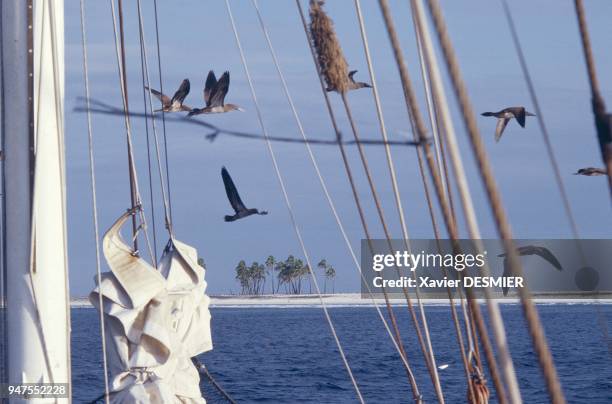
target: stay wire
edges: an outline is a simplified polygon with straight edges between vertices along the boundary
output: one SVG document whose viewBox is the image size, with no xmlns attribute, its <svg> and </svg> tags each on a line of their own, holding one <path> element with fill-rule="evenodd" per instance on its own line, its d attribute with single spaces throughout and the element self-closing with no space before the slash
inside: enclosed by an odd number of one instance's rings
<svg viewBox="0 0 612 404">
<path fill-rule="evenodd" d="M 150 136 L 149 129 L 149 124 L 148 120 L 150 115 L 154 120 L 153 111 L 150 111 L 147 105 L 146 98 L 147 90 L 144 88 L 146 87 L 144 67 L 144 56 L 142 42 L 141 40 L 140 45 L 141 77 L 144 114 L 147 158 L 147 173 L 149 189 L 149 202 L 151 206 L 151 220 L 154 256 L 153 260 L 154 268 L 158 267 L 157 258 L 158 260 L 157 239 L 157 235 L 155 215 L 154 193 L 151 163 Z"/>
<path fill-rule="evenodd" d="M 162 165 L 161 160 L 160 148 L 154 116 L 152 116 L 152 126 L 159 178 L 165 215 L 166 227 L 171 236 L 173 235 L 173 229 L 169 214 L 169 206 L 167 198 Z M 147 87 L 149 88 L 148 94 L 149 110 L 153 111 L 152 95 L 151 95 L 147 53 L 146 48 L 146 44 L 142 14 L 141 1 L 137 0 L 137 5 L 141 47 L 144 57 L 144 70 Z"/>
<path fill-rule="evenodd" d="M 321 90 L 336 137 L 344 168 L 348 179 L 367 243 L 371 254 L 374 250 L 372 240 L 359 195 L 345 149 L 342 141 L 342 137 L 322 76 L 321 69 L 318 63 L 316 54 L 313 43 L 302 8 L 300 4 L 300 0 L 296 0 L 296 4 L 302 23 L 304 31 L 319 80 Z M 415 383 L 414 379 L 414 375 L 408 361 L 401 337 L 395 314 L 391 306 L 388 294 L 385 287 L 381 288 L 384 298 L 386 307 L 392 326 L 395 336 L 396 343 L 401 351 L 404 365 L 411 386 Z"/>
<path fill-rule="evenodd" d="M 512 275 L 517 276 L 523 276 L 523 270 L 514 245 L 512 233 L 494 177 L 481 138 L 466 88 L 462 78 L 457 58 L 449 36 L 439 2 L 435 0 L 428 0 L 429 9 L 448 69 L 453 87 L 469 137 L 470 143 L 479 168 L 479 173 L 484 184 L 499 235 L 503 242 L 508 258 Z M 523 311 L 535 352 L 541 366 L 549 395 L 553 404 L 565 403 L 565 399 L 552 357 L 537 310 L 532 300 L 528 287 L 526 286 L 518 289 Z"/>
<path fill-rule="evenodd" d="M 165 111 L 161 110 L 162 115 L 163 137 L 165 164 L 167 191 L 168 196 L 169 218 L 171 224 L 173 219 L 172 214 L 171 182 L 170 179 L 170 169 L 168 151 L 166 131 L 166 122 Z M 163 81 L 160 46 L 157 0 L 153 0 L 154 7 L 155 23 L 156 43 L 158 72 L 160 84 L 160 91 L 163 95 Z"/>
<path fill-rule="evenodd" d="M 250 89 L 252 97 L 263 134 L 266 139 L 266 143 L 273 165 L 290 217 L 291 221 L 308 266 L 312 269 L 309 271 L 327 321 L 339 351 L 340 355 L 348 373 L 356 393 L 359 401 L 363 404 L 364 400 L 347 359 L 343 348 L 341 344 L 330 316 L 326 305 L 322 297 L 316 277 L 313 273 L 311 262 L 302 237 L 301 232 L 295 218 L 293 210 L 274 152 L 271 141 L 269 140 L 267 129 L 264 122 L 248 67 L 230 5 L 229 0 L 225 0 L 226 7 L 242 62 Z"/>
<path fill-rule="evenodd" d="M 85 94 L 87 113 L 88 147 L 89 155 L 90 181 L 92 197 L 93 222 L 96 260 L 96 275 L 99 288 L 102 284 L 101 267 L 101 257 L 99 245 L 99 231 L 96 186 L 95 163 L 93 149 L 93 132 L 90 107 L 90 94 L 88 68 L 87 45 L 85 14 L 85 7 L 84 0 L 80 0 L 80 13 L 83 63 L 83 72 L 85 87 Z M 103 358 L 103 366 L 105 391 L 104 395 L 106 404 L 110 404 L 109 395 L 110 391 L 108 373 L 108 360 L 104 314 L 102 293 L 98 293 L 99 314 L 99 318 L 101 333 L 101 339 Z"/>
<path fill-rule="evenodd" d="M 409 253 L 411 249 L 407 227 L 394 165 L 391 150 L 388 144 L 388 137 L 377 85 L 370 53 L 366 30 L 359 0 L 354 0 L 360 31 L 372 87 L 372 92 L 374 100 L 382 138 L 385 144 L 385 153 L 393 190 L 395 202 L 399 217 L 401 226 L 404 243 Z M 425 313 L 418 286 L 414 289 L 423 325 L 425 342 L 419 332 L 421 349 L 433 383 L 437 398 L 440 403 L 444 403 L 444 397 L 442 391 L 438 373 L 426 315 Z M 412 272 L 412 278 L 416 280 L 416 273 Z M 426 341 L 427 347 L 424 346 Z"/>
<path fill-rule="evenodd" d="M 431 38 L 430 31 L 422 0 L 411 0 L 412 12 L 423 42 L 424 55 L 426 59 L 426 65 L 429 70 L 434 98 L 434 102 L 438 109 L 441 127 L 442 143 L 446 145 L 450 158 L 456 183 L 470 238 L 473 240 L 477 252 L 481 254 L 484 249 L 474 207 L 457 142 L 454 126 L 451 117 L 436 56 Z M 512 403 L 521 403 L 521 398 L 515 371 L 509 350 L 503 321 L 498 303 L 492 296 L 491 291 L 487 288 L 485 294 L 490 323 L 494 337 L 506 387 Z M 486 262 L 482 273 L 488 277 L 490 273 L 489 266 Z M 499 403 L 505 402 L 505 398 L 498 388 Z"/>
<path fill-rule="evenodd" d="M 399 354 L 404 366 L 408 366 L 407 360 L 402 351 L 395 340 L 391 330 L 381 311 L 379 306 L 375 299 L 371 289 L 361 270 L 360 265 L 340 218 L 321 172 L 317 161 L 310 145 L 292 97 L 290 93 L 275 52 L 267 29 L 260 11 L 257 0 L 252 0 L 255 9 L 263 32 L 282 84 L 286 96 L 300 133 L 305 142 L 308 153 L 318 178 L 324 194 L 332 212 L 342 236 L 346 244 L 356 268 L 367 291 L 376 310 L 395 348 Z"/>
<path fill-rule="evenodd" d="M 126 77 L 123 67 L 121 53 L 121 48 L 117 26 L 115 5 L 113 0 L 109 0 L 111 7 L 111 11 L 115 44 L 115 49 L 119 80 L 123 106 L 123 112 L 126 130 L 126 134 L 128 154 L 128 167 L 130 174 L 130 184 L 133 186 L 134 204 L 131 209 L 135 209 L 134 216 L 138 213 L 142 224 L 133 228 L 133 240 L 135 243 L 139 232 L 142 228 L 148 251 L 153 261 L 154 255 L 148 235 L 147 230 L 146 219 L 142 205 L 134 157 L 133 146 L 131 131 L 131 125 L 129 117 L 128 103 L 126 90 L 127 86 L 125 81 Z M 138 254 L 139 252 L 136 248 L 134 253 Z"/>
</svg>

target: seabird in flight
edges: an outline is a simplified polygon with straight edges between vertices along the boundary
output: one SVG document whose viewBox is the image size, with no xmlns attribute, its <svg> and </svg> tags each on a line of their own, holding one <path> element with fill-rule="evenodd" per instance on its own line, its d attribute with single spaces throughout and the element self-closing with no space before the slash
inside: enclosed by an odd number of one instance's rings
<svg viewBox="0 0 612 404">
<path fill-rule="evenodd" d="M 585 168 L 582 168 L 577 171 L 574 175 L 593 176 L 607 175 L 607 171 L 602 168 L 589 167 Z"/>
<path fill-rule="evenodd" d="M 500 142 L 499 141 L 506 126 L 511 119 L 515 118 L 520 125 L 524 128 L 525 126 L 527 116 L 535 116 L 535 114 L 529 112 L 523 107 L 509 107 L 497 112 L 485 112 L 480 115 L 490 117 L 492 116 L 498 118 L 495 135 L 496 142 Z"/>
<path fill-rule="evenodd" d="M 517 254 L 521 256 L 530 255 L 535 255 L 539 256 L 548 262 L 553 266 L 559 271 L 563 270 L 562 266 L 558 260 L 550 250 L 544 247 L 532 245 L 516 247 Z M 506 253 L 497 255 L 500 257 L 504 257 L 504 270 L 502 276 L 507 277 L 512 276 L 511 272 L 508 258 Z M 508 292 L 508 286 L 503 287 L 503 293 L 505 297 Z"/>
<path fill-rule="evenodd" d="M 200 114 L 223 113 L 236 110 L 241 111 L 245 111 L 240 107 L 231 103 L 225 104 L 224 101 L 229 89 L 230 79 L 230 75 L 228 71 L 224 72 L 220 79 L 217 80 L 213 71 L 211 70 L 208 74 L 205 85 L 204 92 L 205 108 L 195 108 L 190 111 L 188 115 L 191 116 Z"/>
<path fill-rule="evenodd" d="M 179 88 L 171 98 L 154 89 L 144 86 L 148 90 L 161 101 L 162 105 L 161 109 L 154 111 L 155 112 L 170 112 L 191 111 L 191 108 L 183 104 L 183 102 L 190 90 L 190 83 L 188 79 L 184 79 L 181 84 Z"/>
<path fill-rule="evenodd" d="M 236 187 L 229 173 L 225 167 L 222 167 L 221 173 L 227 196 L 230 203 L 235 212 L 233 216 L 227 215 L 223 218 L 227 222 L 231 222 L 254 214 L 263 215 L 268 215 L 267 211 L 260 211 L 255 208 L 246 208 L 239 195 Z"/>
</svg>

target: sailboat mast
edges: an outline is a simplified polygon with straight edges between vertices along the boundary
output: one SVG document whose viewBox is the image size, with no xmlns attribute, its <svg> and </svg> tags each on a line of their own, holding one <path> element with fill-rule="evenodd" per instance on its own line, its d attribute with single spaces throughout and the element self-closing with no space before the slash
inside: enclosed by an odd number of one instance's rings
<svg viewBox="0 0 612 404">
<path fill-rule="evenodd" d="M 7 323 L 12 325 L 8 330 L 7 380 L 12 383 L 21 381 L 23 368 L 26 364 L 24 360 L 31 337 L 37 335 L 35 325 L 30 321 L 25 321 L 28 314 L 34 310 L 26 278 L 30 268 L 31 218 L 32 187 L 33 177 L 32 165 L 34 161 L 30 123 L 31 94 L 29 90 L 28 65 L 28 49 L 32 46 L 28 42 L 28 2 L 2 2 L 2 87 L 3 103 L 2 126 L 4 161 L 4 184 L 6 193 L 3 200 L 5 216 L 5 243 L 3 268 L 6 272 L 7 289 Z"/>
<path fill-rule="evenodd" d="M 66 383 L 70 382 L 69 333 L 70 327 L 66 248 L 64 141 L 63 130 L 63 98 L 64 78 L 63 55 L 63 0 L 26 0 L 1 2 L 2 34 L 2 123 L 5 195 L 3 202 L 5 224 L 3 269 L 6 276 L 7 328 L 7 381 L 12 384 L 33 383 Z M 58 402 L 69 402 L 68 397 Z"/>
</svg>

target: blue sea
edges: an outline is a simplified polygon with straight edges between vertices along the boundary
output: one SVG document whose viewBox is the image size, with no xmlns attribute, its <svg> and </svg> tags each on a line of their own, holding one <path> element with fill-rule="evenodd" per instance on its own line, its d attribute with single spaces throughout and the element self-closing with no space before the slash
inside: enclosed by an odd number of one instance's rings
<svg viewBox="0 0 612 404">
<path fill-rule="evenodd" d="M 213 350 L 199 357 L 213 376 L 236 402 L 297 403 L 349 403 L 357 401 L 355 394 L 320 308 L 212 308 Z M 612 305 L 555 304 L 557 305 L 537 305 L 568 403 L 612 403 L 612 356 L 604 336 L 604 326 L 612 331 Z M 405 372 L 374 308 L 364 307 L 340 307 L 329 309 L 365 400 L 370 403 L 413 403 Z M 73 396 L 76 403 L 91 401 L 104 391 L 98 319 L 95 309 L 72 309 Z M 426 310 L 438 364 L 449 364 L 448 368 L 439 372 L 447 404 L 465 402 L 466 384 L 448 306 L 427 306 Z M 522 394 L 525 403 L 545 403 L 549 402 L 536 358 L 533 352 L 519 305 L 503 305 L 502 310 Z M 435 396 L 405 307 L 395 307 L 407 353 L 425 402 L 435 402 Z M 212 403 L 224 402 L 206 380 L 202 380 L 201 386 L 208 401 Z M 493 395 L 491 402 L 495 402 L 493 384 L 489 380 L 488 385 Z"/>
</svg>

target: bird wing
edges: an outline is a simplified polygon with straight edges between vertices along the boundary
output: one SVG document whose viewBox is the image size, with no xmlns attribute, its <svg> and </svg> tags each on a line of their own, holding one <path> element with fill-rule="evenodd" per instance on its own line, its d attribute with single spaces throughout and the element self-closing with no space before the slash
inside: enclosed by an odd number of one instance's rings
<svg viewBox="0 0 612 404">
<path fill-rule="evenodd" d="M 190 82 L 188 79 L 184 79 L 181 84 L 179 88 L 175 93 L 172 98 L 171 103 L 178 102 L 179 102 L 181 105 L 188 94 L 190 90 Z"/>
<path fill-rule="evenodd" d="M 499 142 L 500 139 L 506 126 L 510 120 L 510 118 L 499 118 L 497 122 L 496 130 L 495 135 L 495 142 Z"/>
<path fill-rule="evenodd" d="M 544 247 L 535 247 L 533 250 L 533 254 L 537 255 L 549 262 L 552 265 L 558 270 L 562 271 L 562 266 L 558 260 L 550 250 Z"/>
<path fill-rule="evenodd" d="M 504 267 L 502 276 L 504 277 L 508 277 L 511 276 L 510 269 L 509 261 L 507 257 L 505 257 L 503 263 L 503 267 Z M 502 288 L 504 297 L 505 296 L 507 296 L 508 290 L 508 286 L 504 285 Z"/>
<path fill-rule="evenodd" d="M 171 104 L 170 103 L 171 101 L 169 97 L 156 90 L 145 86 L 145 89 L 151 92 L 151 94 L 152 94 L 161 101 L 163 105 Z"/>
<path fill-rule="evenodd" d="M 526 119 L 526 112 L 525 108 L 521 107 L 514 110 L 513 113 L 517 121 L 520 125 L 520 126 L 524 128 L 525 127 Z"/>
<path fill-rule="evenodd" d="M 225 167 L 223 167 L 221 172 L 227 196 L 230 203 L 235 212 L 238 213 L 242 211 L 247 209 L 241 200 L 236 187 L 229 173 Z"/>
<path fill-rule="evenodd" d="M 210 70 L 207 77 L 205 84 L 204 93 L 204 98 L 206 106 L 210 106 L 210 100 L 211 94 L 213 90 L 217 84 L 217 80 L 215 75 L 213 71 L 211 70 Z"/>
<path fill-rule="evenodd" d="M 217 82 L 210 96 L 209 103 L 207 106 L 213 107 L 218 106 L 223 106 L 225 97 L 229 89 L 230 76 L 228 71 L 226 71 Z"/>
</svg>

